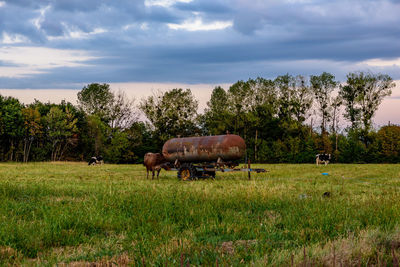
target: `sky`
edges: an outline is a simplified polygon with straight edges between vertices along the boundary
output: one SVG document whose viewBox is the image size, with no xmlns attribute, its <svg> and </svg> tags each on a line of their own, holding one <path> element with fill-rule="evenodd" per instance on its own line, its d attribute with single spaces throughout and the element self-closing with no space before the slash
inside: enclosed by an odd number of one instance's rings
<svg viewBox="0 0 400 267">
<path fill-rule="evenodd" d="M 16 96 L 26 103 L 34 99 L 56 101 L 61 99 L 76 100 L 76 92 L 91 82 L 110 83 L 114 90 L 123 90 L 136 99 L 149 95 L 156 90 L 166 90 L 176 87 L 191 88 L 200 101 L 200 107 L 204 107 L 213 87 L 219 85 L 228 86 L 239 80 L 258 77 L 271 78 L 284 74 L 318 75 L 324 71 L 334 74 L 339 81 L 345 81 L 346 73 L 354 71 L 368 71 L 390 75 L 398 83 L 392 95 L 385 100 L 375 119 L 379 123 L 393 122 L 400 124 L 400 117 L 396 108 L 400 106 L 400 0 L 229 0 L 37 0 L 0 0 L 0 94 Z"/>
</svg>

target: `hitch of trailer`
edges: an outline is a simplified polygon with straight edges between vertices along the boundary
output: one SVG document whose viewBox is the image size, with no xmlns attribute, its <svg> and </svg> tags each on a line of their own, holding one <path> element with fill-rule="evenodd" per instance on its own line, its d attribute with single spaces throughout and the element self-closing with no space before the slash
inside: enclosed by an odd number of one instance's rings
<svg viewBox="0 0 400 267">
<path fill-rule="evenodd" d="M 268 172 L 267 170 L 259 168 L 239 168 L 241 169 L 233 168 L 206 168 L 194 166 L 197 172 L 198 171 L 213 172 L 217 171 L 226 172 L 254 172 L 259 173 Z M 179 171 L 180 168 L 174 168 L 176 167 L 169 169 L 171 171 Z"/>
<path fill-rule="evenodd" d="M 225 172 L 239 171 L 244 172 L 254 172 L 259 173 L 268 172 L 267 170 L 258 168 L 245 168 L 237 169 L 233 168 L 235 169 L 223 169 L 220 171 Z"/>
</svg>

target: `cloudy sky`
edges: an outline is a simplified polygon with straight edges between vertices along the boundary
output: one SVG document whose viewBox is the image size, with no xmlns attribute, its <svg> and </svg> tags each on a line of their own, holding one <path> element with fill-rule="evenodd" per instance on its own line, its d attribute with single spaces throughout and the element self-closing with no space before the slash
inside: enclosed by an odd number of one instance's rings
<svg viewBox="0 0 400 267">
<path fill-rule="evenodd" d="M 104 82 L 112 84 L 113 88 L 126 90 L 137 98 L 151 94 L 152 90 L 172 88 L 176 86 L 194 89 L 204 104 L 214 85 L 228 85 L 238 80 L 258 77 L 273 78 L 281 74 L 305 75 L 316 74 L 326 71 L 333 73 L 339 81 L 344 81 L 346 73 L 359 70 L 385 73 L 400 81 L 400 0 L 214 0 L 0 0 L 0 93 L 4 95 L 15 95 L 27 101 L 34 98 L 54 100 L 59 98 L 74 99 L 77 91 L 90 82 Z M 400 104 L 400 89 L 398 81 L 392 97 L 385 100 L 390 110 Z M 399 117 L 393 112 L 379 111 L 383 121 Z"/>
</svg>

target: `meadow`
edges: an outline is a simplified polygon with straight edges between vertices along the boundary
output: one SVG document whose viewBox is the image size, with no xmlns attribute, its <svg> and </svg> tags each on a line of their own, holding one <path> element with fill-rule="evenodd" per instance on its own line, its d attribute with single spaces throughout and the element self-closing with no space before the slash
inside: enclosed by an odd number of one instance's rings
<svg viewBox="0 0 400 267">
<path fill-rule="evenodd" d="M 176 177 L 176 172 L 162 171 L 158 180 L 148 180 L 143 165 L 116 165 L 88 166 L 84 163 L 62 163 L 32 163 L 26 164 L 0 163 L 0 265 L 41 265 L 78 266 L 90 263 L 101 265 L 165 266 L 196 265 L 251 265 L 255 266 L 316 265 L 334 266 L 345 265 L 397 265 L 400 259 L 400 165 L 392 164 L 355 165 L 335 164 L 319 167 L 309 164 L 290 164 L 256 165 L 268 169 L 267 173 L 253 174 L 251 181 L 247 180 L 247 173 L 217 173 L 216 179 L 181 182 Z"/>
</svg>

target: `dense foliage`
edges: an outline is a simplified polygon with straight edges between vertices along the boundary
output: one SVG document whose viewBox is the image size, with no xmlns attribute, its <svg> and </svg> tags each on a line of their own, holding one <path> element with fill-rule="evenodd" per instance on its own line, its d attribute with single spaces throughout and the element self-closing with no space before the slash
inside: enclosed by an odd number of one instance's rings
<svg viewBox="0 0 400 267">
<path fill-rule="evenodd" d="M 346 82 L 342 83 L 336 80 L 334 75 L 325 72 L 320 75 L 313 75 L 308 78 L 301 76 L 283 75 L 272 79 L 259 78 L 236 82 L 226 90 L 220 87 L 214 89 L 203 113 L 198 114 L 198 103 L 190 89 L 174 89 L 164 92 L 159 92 L 141 101 L 137 106 L 122 91 L 113 92 L 108 84 L 91 83 L 78 92 L 78 106 L 64 101 L 59 104 L 37 102 L 23 106 L 16 98 L 0 96 L 0 161 L 86 160 L 91 157 L 102 155 L 107 162 L 120 163 L 142 162 L 144 153 L 149 151 L 158 152 L 167 139 L 178 136 L 213 135 L 232 133 L 242 136 L 247 144 L 248 157 L 254 162 L 278 163 L 283 162 L 297 163 L 312 162 L 316 153 L 331 153 L 335 162 L 400 162 L 400 127 L 390 124 L 379 129 L 374 129 L 372 119 L 384 97 L 388 96 L 395 85 L 390 77 L 386 75 L 360 72 L 348 73 Z"/>
</svg>

